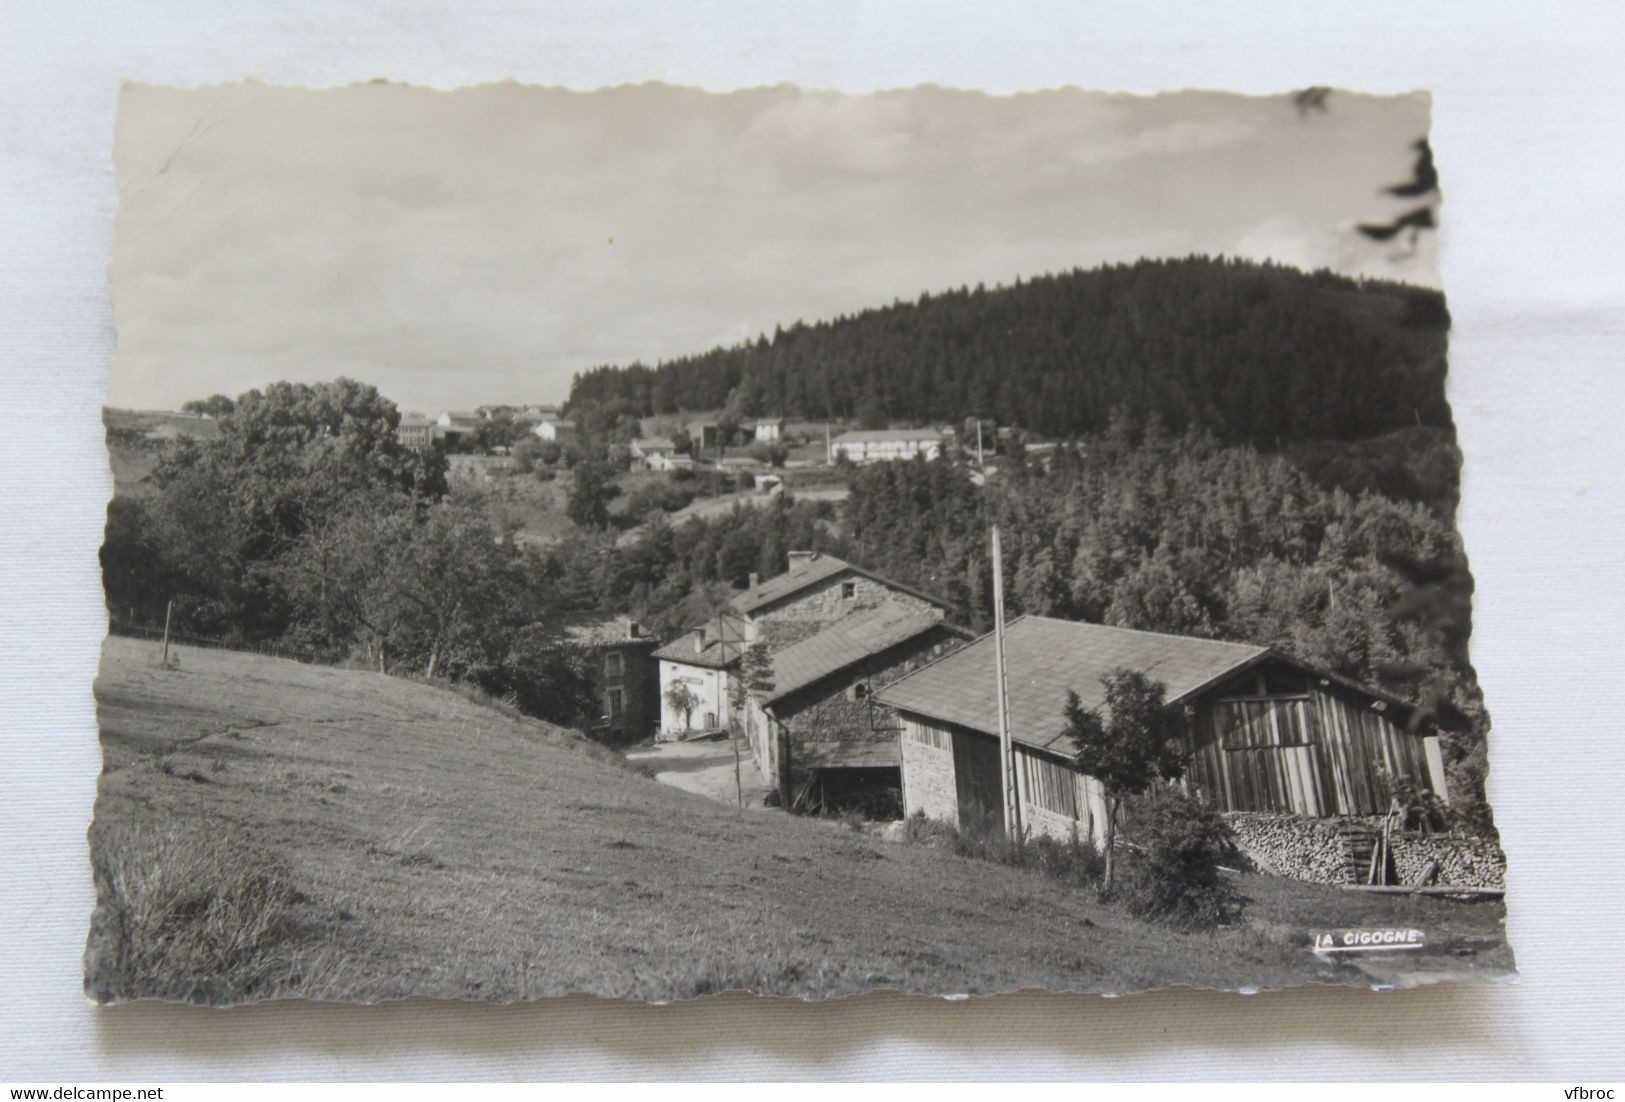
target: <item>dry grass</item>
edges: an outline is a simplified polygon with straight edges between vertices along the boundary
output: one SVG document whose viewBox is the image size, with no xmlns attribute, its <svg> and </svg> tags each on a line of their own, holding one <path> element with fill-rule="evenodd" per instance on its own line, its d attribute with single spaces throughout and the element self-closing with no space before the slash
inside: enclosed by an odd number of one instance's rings
<svg viewBox="0 0 1625 1102">
<path fill-rule="evenodd" d="M 987 993 L 1034 986 L 1120 992 L 1177 983 L 1269 987 L 1317 979 L 1366 983 L 1364 977 L 1318 965 L 1298 937 L 1317 909 L 1355 905 L 1395 916 L 1420 900 L 1351 900 L 1331 890 L 1246 879 L 1260 926 L 1187 936 L 1143 923 L 1051 878 L 920 847 L 885 843 L 829 823 L 727 808 L 643 778 L 579 735 L 510 715 L 428 684 L 241 654 L 187 650 L 181 671 L 158 670 L 150 644 L 109 638 L 97 687 L 105 760 L 91 845 L 99 901 L 86 961 L 87 991 L 99 1001 L 159 997 L 218 1003 L 281 995 L 354 1001 L 416 996 L 510 1000 L 573 992 L 669 1001 L 733 987 L 815 998 L 883 987 L 930 993 Z"/>
</svg>

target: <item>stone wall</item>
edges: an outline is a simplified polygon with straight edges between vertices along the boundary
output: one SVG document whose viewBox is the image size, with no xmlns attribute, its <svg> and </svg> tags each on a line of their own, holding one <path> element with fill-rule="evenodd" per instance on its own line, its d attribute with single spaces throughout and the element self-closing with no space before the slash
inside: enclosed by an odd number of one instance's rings
<svg viewBox="0 0 1625 1102">
<path fill-rule="evenodd" d="M 904 725 L 893 710 L 871 700 L 872 693 L 916 669 L 936 656 L 938 646 L 961 646 L 960 638 L 939 627 L 850 667 L 776 703 L 773 710 L 786 727 L 791 739 L 791 761 L 794 768 L 796 745 L 811 742 L 842 742 L 863 741 L 893 744 Z M 858 684 L 865 687 L 861 697 L 853 691 Z"/>
<path fill-rule="evenodd" d="M 1230 813 L 1225 816 L 1244 855 L 1263 872 L 1318 883 L 1346 883 L 1348 858 L 1339 828 L 1354 826 L 1381 833 L 1382 817 L 1319 819 L 1264 813 Z M 1505 857 L 1493 843 L 1473 837 L 1439 834 L 1428 836 L 1395 833 L 1391 838 L 1392 866 L 1400 884 L 1419 884 L 1429 864 L 1437 861 L 1439 868 L 1435 884 L 1469 887 L 1504 887 Z"/>
<path fill-rule="evenodd" d="M 929 610 L 935 607 L 928 602 L 857 574 L 836 575 L 793 596 L 794 597 L 752 614 L 751 619 L 756 626 L 757 640 L 775 649 L 807 637 L 823 627 L 838 622 L 856 612 L 875 608 L 889 601 L 922 610 Z M 853 595 L 845 598 L 842 591 L 845 585 L 853 586 Z"/>
<path fill-rule="evenodd" d="M 930 818 L 957 825 L 957 797 L 951 737 L 946 731 L 937 731 L 917 721 L 906 721 L 900 738 L 905 816 L 921 813 Z"/>
</svg>

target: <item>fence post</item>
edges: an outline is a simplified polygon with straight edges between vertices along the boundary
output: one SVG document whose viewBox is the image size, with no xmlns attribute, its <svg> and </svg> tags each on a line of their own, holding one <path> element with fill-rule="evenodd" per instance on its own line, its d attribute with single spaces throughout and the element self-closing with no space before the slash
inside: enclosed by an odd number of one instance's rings
<svg viewBox="0 0 1625 1102">
<path fill-rule="evenodd" d="M 166 612 L 163 639 L 162 663 L 164 667 L 168 666 L 170 624 L 173 605 L 172 599 L 166 602 Z"/>
</svg>

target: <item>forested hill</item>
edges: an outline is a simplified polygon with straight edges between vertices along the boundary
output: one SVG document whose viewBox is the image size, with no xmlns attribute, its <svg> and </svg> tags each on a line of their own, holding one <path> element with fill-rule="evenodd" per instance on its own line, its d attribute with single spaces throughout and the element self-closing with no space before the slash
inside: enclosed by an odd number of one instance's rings
<svg viewBox="0 0 1625 1102">
<path fill-rule="evenodd" d="M 1449 426 L 1444 383 L 1447 313 L 1440 293 L 1395 283 L 1365 282 L 1268 264 L 1194 257 L 1067 272 L 993 289 L 960 289 L 813 324 L 798 323 L 752 342 L 646 366 L 598 367 L 576 377 L 571 394 L 572 407 L 591 404 L 638 416 L 723 407 L 736 394 L 742 414 L 854 419 L 877 426 L 890 421 L 953 422 L 975 414 L 1061 437 L 1103 429 L 1114 406 L 1139 417 L 1155 411 L 1172 427 L 1201 426 L 1228 440 L 1270 444 L 1285 439 L 1359 439 L 1408 425 Z"/>
</svg>

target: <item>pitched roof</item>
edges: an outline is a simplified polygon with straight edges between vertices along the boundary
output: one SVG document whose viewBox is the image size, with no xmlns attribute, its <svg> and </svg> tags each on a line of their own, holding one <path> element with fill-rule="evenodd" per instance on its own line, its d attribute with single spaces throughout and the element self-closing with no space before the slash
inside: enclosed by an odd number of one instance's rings
<svg viewBox="0 0 1625 1102">
<path fill-rule="evenodd" d="M 627 616 L 615 616 L 604 619 L 581 621 L 567 626 L 564 633 L 571 642 L 587 647 L 618 645 L 658 645 L 659 641 L 657 637 L 642 633 L 641 626 L 637 635 L 632 634 L 633 621 Z"/>
<path fill-rule="evenodd" d="M 681 664 L 714 669 L 726 669 L 737 663 L 745 648 L 746 622 L 735 616 L 725 614 L 720 617 L 713 617 L 705 624 L 680 636 L 653 652 L 655 658 Z M 702 636 L 703 631 L 704 649 L 697 647 L 697 642 Z"/>
<path fill-rule="evenodd" d="M 845 432 L 833 439 L 832 444 L 870 442 L 932 440 L 940 441 L 943 437 L 941 432 L 935 429 L 897 429 L 895 430 L 857 430 Z"/>
<path fill-rule="evenodd" d="M 1176 703 L 1193 696 L 1222 679 L 1275 653 L 1265 647 L 1140 631 L 1026 615 L 1006 625 L 1005 646 L 1011 739 L 1042 749 L 1069 749 L 1055 746 L 1064 740 L 1063 708 L 1068 690 L 1077 693 L 1086 709 L 1104 704 L 1103 676 L 1123 667 L 1138 670 L 1166 685 L 1168 702 Z M 991 633 L 875 693 L 876 699 L 897 709 L 991 734 L 998 734 L 994 638 Z"/>
<path fill-rule="evenodd" d="M 924 611 L 894 602 L 887 602 L 877 607 L 845 618 L 810 637 L 772 654 L 773 689 L 761 696 L 763 704 L 770 704 L 835 673 L 943 625 L 941 614 L 936 610 Z"/>
<path fill-rule="evenodd" d="M 919 598 L 945 610 L 949 607 L 947 602 L 938 597 L 888 579 L 834 556 L 819 554 L 804 562 L 792 561 L 790 569 L 734 596 L 730 602 L 732 609 L 743 614 L 752 613 L 843 573 L 856 573 L 891 589 Z"/>
<path fill-rule="evenodd" d="M 642 452 L 646 453 L 652 451 L 674 451 L 676 446 L 669 437 L 653 436 L 651 437 L 641 437 L 634 440 L 632 446 Z"/>
</svg>

